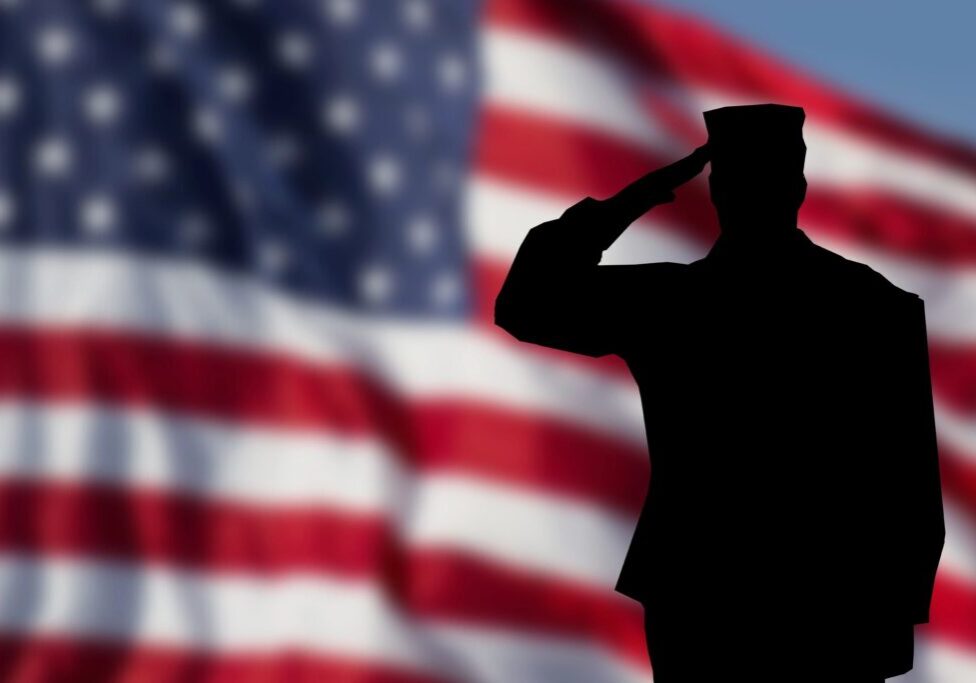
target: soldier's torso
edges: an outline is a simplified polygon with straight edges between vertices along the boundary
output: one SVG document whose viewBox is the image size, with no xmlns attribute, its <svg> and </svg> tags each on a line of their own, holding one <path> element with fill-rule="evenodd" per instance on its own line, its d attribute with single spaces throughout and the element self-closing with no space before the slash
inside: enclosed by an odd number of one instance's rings
<svg viewBox="0 0 976 683">
<path fill-rule="evenodd" d="M 665 305 L 655 311 L 654 324 L 637 329 L 625 358 L 640 388 L 652 471 L 649 492 L 620 581 L 633 587 L 637 581 L 660 597 L 676 587 L 700 584 L 698 596 L 721 596 L 730 610 L 755 608 L 758 590 L 769 596 L 800 578 L 819 577 L 802 596 L 812 605 L 826 600 L 861 599 L 844 593 L 844 585 L 853 586 L 851 560 L 870 549 L 865 537 L 871 526 L 870 484 L 880 456 L 872 447 L 872 402 L 877 383 L 871 359 L 876 343 L 872 322 L 878 298 L 856 269 L 830 253 L 813 246 L 788 265 L 746 272 L 696 263 L 676 272 Z M 767 601 L 762 607 L 771 611 L 801 609 L 793 589 L 793 605 Z"/>
</svg>

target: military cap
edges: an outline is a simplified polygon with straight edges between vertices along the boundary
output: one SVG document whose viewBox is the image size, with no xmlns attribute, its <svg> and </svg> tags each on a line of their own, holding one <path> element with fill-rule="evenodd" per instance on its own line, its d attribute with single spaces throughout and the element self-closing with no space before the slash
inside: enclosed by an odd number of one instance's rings
<svg viewBox="0 0 976 683">
<path fill-rule="evenodd" d="M 805 117 L 804 108 L 772 103 L 720 107 L 703 113 L 708 135 L 708 143 L 713 166 L 725 166 L 725 160 L 729 161 L 730 166 L 762 166 L 780 171 L 791 168 L 802 172 L 806 148 L 802 134 L 802 127 Z"/>
</svg>

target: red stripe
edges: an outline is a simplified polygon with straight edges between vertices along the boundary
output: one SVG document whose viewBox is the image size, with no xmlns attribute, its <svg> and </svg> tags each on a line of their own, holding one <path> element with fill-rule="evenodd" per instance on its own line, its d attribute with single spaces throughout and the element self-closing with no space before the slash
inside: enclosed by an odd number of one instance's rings
<svg viewBox="0 0 976 683">
<path fill-rule="evenodd" d="M 908 198 L 869 188 L 840 189 L 812 184 L 808 188 L 807 198 L 801 208 L 799 219 L 801 228 L 805 221 L 816 227 L 810 230 L 812 237 L 821 234 L 886 250 L 916 261 L 927 261 L 937 266 L 971 266 L 976 264 L 976 220 L 943 208 L 936 208 L 916 202 Z"/>
<path fill-rule="evenodd" d="M 601 588 L 555 576 L 491 562 L 488 558 L 445 549 L 407 547 L 376 517 L 320 508 L 261 506 L 187 496 L 169 492 L 88 484 L 0 480 L 0 550 L 42 555 L 97 556 L 115 560 L 172 565 L 209 572 L 244 571 L 268 575 L 302 569 L 381 582 L 387 595 L 416 617 L 443 617 L 480 625 L 539 629 L 549 633 L 593 640 L 639 663 L 646 660 L 638 604 L 614 593 L 611 585 Z"/>
<path fill-rule="evenodd" d="M 915 123 L 900 120 L 795 68 L 735 37 L 718 30 L 695 15 L 650 4 L 623 0 L 489 0 L 485 15 L 490 25 L 535 33 L 615 56 L 642 73 L 668 79 L 684 86 L 726 91 L 757 101 L 770 101 L 803 106 L 808 117 L 886 146 L 894 146 L 976 174 L 976 150 L 965 141 L 927 131 L 922 133 Z"/>
<path fill-rule="evenodd" d="M 938 638 L 954 642 L 968 649 L 976 650 L 976 585 L 946 572 L 940 572 L 937 577 L 930 608 L 930 623 L 921 627 L 921 631 L 927 631 Z"/>
<path fill-rule="evenodd" d="M 267 575 L 291 569 L 323 569 L 336 575 L 357 577 L 374 572 L 385 564 L 394 542 L 385 520 L 377 516 L 326 507 L 262 506 L 130 486 L 122 487 L 90 482 L 85 483 L 0 479 L 0 546 L 7 550 L 65 554 L 83 554 L 173 564 L 210 571 L 253 570 Z"/>
<path fill-rule="evenodd" d="M 281 355 L 129 333 L 65 328 L 32 329 L 0 326 L 0 357 L 4 357 L 4 370 L 0 377 L 0 394 L 49 401 L 100 401 L 132 406 L 152 406 L 170 411 L 277 427 L 373 436 L 386 442 L 411 470 L 465 473 L 480 478 L 581 498 L 635 516 L 640 510 L 650 474 L 647 449 L 565 419 L 520 411 L 462 396 L 407 400 L 375 380 L 344 366 L 308 363 Z"/>
<path fill-rule="evenodd" d="M 588 195 L 603 199 L 651 169 L 672 162 L 634 144 L 573 123 L 494 105 L 483 108 L 476 157 L 478 172 L 556 195 L 578 198 Z M 976 265 L 976 220 L 941 209 L 931 208 L 903 197 L 868 188 L 841 189 L 827 185 L 810 184 L 799 218 L 801 228 L 809 222 L 811 238 L 819 234 L 880 248 L 918 260 L 928 260 L 940 265 Z M 679 200 L 654 208 L 653 216 L 690 238 L 709 245 L 719 233 L 717 217 L 708 194 L 706 174 L 679 189 Z"/>
<path fill-rule="evenodd" d="M 976 416 L 976 351 L 969 344 L 929 339 L 929 351 L 933 389 L 942 402 L 963 414 Z"/>
<path fill-rule="evenodd" d="M 647 656 L 643 627 L 643 609 L 639 603 L 614 592 L 611 585 L 601 588 L 510 565 L 505 566 L 490 562 L 480 556 L 441 549 L 423 549 L 411 552 L 405 559 L 410 563 L 403 573 L 413 579 L 403 599 L 413 613 L 460 620 L 476 620 L 478 624 L 489 624 L 503 628 L 535 630 L 582 639 L 603 645 L 633 663 L 646 664 Z"/>
<path fill-rule="evenodd" d="M 962 455 L 953 448 L 939 443 L 939 455 L 941 482 L 944 495 L 951 498 L 976 521 L 976 457 Z"/>
<path fill-rule="evenodd" d="M 0 679 L 7 683 L 122 682 L 184 683 L 191 680 L 206 683 L 306 683 L 330 681 L 348 683 L 447 683 L 447 678 L 408 672 L 371 661 L 333 655 L 288 652 L 270 655 L 252 654 L 210 654 L 152 644 L 130 644 L 61 637 L 0 635 Z"/>
</svg>

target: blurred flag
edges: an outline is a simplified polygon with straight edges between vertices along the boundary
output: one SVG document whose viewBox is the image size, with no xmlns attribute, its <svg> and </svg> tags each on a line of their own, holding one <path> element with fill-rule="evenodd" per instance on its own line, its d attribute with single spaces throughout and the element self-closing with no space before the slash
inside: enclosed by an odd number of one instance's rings
<svg viewBox="0 0 976 683">
<path fill-rule="evenodd" d="M 640 605 L 612 590 L 647 487 L 649 468 L 637 389 L 619 358 L 590 359 L 517 342 L 492 324 L 493 300 L 524 233 L 587 194 L 600 198 L 705 141 L 701 111 L 729 104 L 773 101 L 805 107 L 809 191 L 799 225 L 818 243 L 870 266 L 926 299 L 948 532 L 929 625 L 919 628 L 913 681 L 964 683 L 976 673 L 976 150 L 901 122 L 687 16 L 628 0 L 207 0 L 1 0 L 0 5 L 0 624 L 0 679 L 14 681 L 649 681 Z M 605 254 L 604 263 L 693 260 L 705 254 L 718 229 L 703 175 L 635 225 Z"/>
</svg>

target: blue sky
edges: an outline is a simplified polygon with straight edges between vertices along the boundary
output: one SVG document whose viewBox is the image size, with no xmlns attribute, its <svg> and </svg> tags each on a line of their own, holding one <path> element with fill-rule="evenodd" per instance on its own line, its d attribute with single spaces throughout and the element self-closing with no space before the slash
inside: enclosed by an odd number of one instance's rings
<svg viewBox="0 0 976 683">
<path fill-rule="evenodd" d="M 657 3 L 693 12 L 786 60 L 904 118 L 941 134 L 962 138 L 976 147 L 976 3 L 971 0 L 825 0 L 795 1 L 773 0 L 653 0 Z"/>
</svg>

